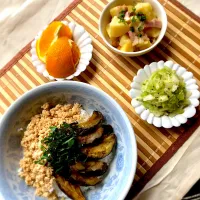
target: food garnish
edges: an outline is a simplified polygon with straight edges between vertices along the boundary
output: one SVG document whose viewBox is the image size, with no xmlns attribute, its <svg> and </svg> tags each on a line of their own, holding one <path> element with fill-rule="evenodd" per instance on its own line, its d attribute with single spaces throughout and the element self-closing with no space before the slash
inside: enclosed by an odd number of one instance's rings
<svg viewBox="0 0 200 200">
<path fill-rule="evenodd" d="M 55 173 L 60 175 L 66 178 L 67 177 L 69 176 L 69 171 L 70 165 L 74 164 L 75 162 L 84 161 L 85 161 L 87 157 L 82 154 L 80 149 L 82 145 L 78 143 L 76 130 L 73 129 L 70 124 L 64 123 L 59 127 L 61 128 L 55 127 L 50 127 L 51 130 L 48 137 L 45 137 L 41 142 L 41 149 L 43 152 L 43 156 L 42 154 L 41 158 L 35 163 L 49 166 L 53 168 Z"/>
<path fill-rule="evenodd" d="M 136 15 L 139 20 L 143 22 L 144 21 L 146 21 L 146 15 L 141 12 L 138 12 Z"/>
<path fill-rule="evenodd" d="M 93 186 L 99 183 L 103 180 L 103 175 L 108 169 L 108 163 L 98 160 L 105 157 L 110 154 L 114 147 L 116 143 L 116 136 L 113 132 L 112 126 L 105 124 L 103 114 L 95 110 L 90 117 L 86 121 L 78 122 L 73 123 L 69 124 L 65 122 L 58 126 L 54 126 L 50 127 L 50 131 L 47 137 L 46 137 L 40 141 L 40 147 L 42 151 L 42 155 L 39 159 L 35 161 L 35 164 L 43 165 L 52 168 L 55 179 L 57 184 L 64 193 L 70 197 L 76 200 L 81 199 L 85 199 L 81 191 L 80 186 Z"/>
<path fill-rule="evenodd" d="M 138 31 L 141 32 L 142 31 L 144 27 L 141 25 L 138 27 Z"/>
<path fill-rule="evenodd" d="M 156 40 L 160 33 L 162 26 L 161 21 L 157 17 L 150 3 L 146 2 L 139 2 L 137 3 L 133 2 L 133 5 L 125 5 L 117 6 L 111 9 L 110 10 L 110 14 L 112 18 L 110 23 L 107 25 L 106 30 L 111 42 L 112 46 L 113 46 L 122 51 L 131 52 L 143 50 L 150 47 Z M 122 41 L 127 35 L 128 40 Z"/>
<path fill-rule="evenodd" d="M 186 88 L 185 83 L 182 77 L 178 76 L 175 71 L 167 67 L 158 70 L 152 73 L 152 75 L 146 80 L 142 83 L 141 92 L 140 96 L 136 97 L 138 101 L 142 102 L 143 106 L 156 116 L 164 116 L 162 115 L 174 116 L 178 114 L 182 114 L 184 112 L 184 108 L 188 106 L 190 103 L 189 99 L 188 99 L 190 95 L 187 91 Z"/>
<path fill-rule="evenodd" d="M 121 20 L 118 22 L 122 22 L 125 23 L 125 20 L 124 19 L 126 11 L 124 10 L 122 10 L 122 12 L 121 10 L 118 16 L 118 18 Z"/>
<path fill-rule="evenodd" d="M 58 21 L 54 21 L 45 29 L 39 39 L 37 40 L 36 45 L 36 50 L 38 57 L 42 62 L 46 64 L 46 69 L 50 75 L 56 78 L 64 78 L 68 76 L 73 74 L 75 71 L 80 58 L 80 52 L 78 47 L 74 41 L 73 40 L 72 32 L 70 28 L 62 23 Z"/>
<path fill-rule="evenodd" d="M 131 27 L 130 28 L 131 33 L 132 32 L 136 31 L 135 30 L 133 26 Z"/>
</svg>

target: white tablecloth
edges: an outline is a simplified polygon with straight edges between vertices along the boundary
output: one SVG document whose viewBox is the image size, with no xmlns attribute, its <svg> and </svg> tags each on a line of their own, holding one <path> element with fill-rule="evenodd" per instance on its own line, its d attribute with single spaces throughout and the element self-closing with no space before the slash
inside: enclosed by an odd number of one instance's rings
<svg viewBox="0 0 200 200">
<path fill-rule="evenodd" d="M 29 42 L 33 39 L 36 34 L 47 24 L 59 14 L 72 0 L 1 0 L 0 5 L 0 53 L 1 57 L 0 62 L 0 68 L 4 66 L 11 58 Z M 145 187 L 142 192 L 137 198 L 143 200 L 170 200 L 181 199 L 191 187 L 200 177 L 200 161 L 199 157 L 200 151 L 200 128 L 192 136 L 179 150 L 170 160 L 152 179 Z M 198 15 L 200 16 L 200 0 L 179 0 L 187 7 Z"/>
</svg>

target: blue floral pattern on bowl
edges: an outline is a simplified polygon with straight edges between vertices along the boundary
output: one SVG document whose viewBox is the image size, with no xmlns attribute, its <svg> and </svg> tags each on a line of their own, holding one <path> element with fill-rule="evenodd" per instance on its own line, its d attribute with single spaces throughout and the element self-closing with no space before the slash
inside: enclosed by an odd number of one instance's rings
<svg viewBox="0 0 200 200">
<path fill-rule="evenodd" d="M 20 143 L 23 133 L 31 117 L 39 112 L 42 104 L 46 102 L 50 102 L 54 104 L 61 103 L 73 103 L 77 102 L 83 105 L 84 110 L 98 110 L 102 112 L 108 123 L 112 125 L 117 138 L 117 145 L 115 155 L 110 165 L 109 171 L 103 182 L 97 185 L 94 189 L 90 189 L 85 192 L 85 195 L 88 200 L 119 200 L 125 197 L 131 185 L 135 173 L 137 156 L 136 145 L 134 134 L 132 127 L 127 117 L 121 108 L 112 98 L 102 91 L 94 87 L 87 84 L 70 81 L 64 82 L 49 83 L 34 89 L 28 92 L 16 101 L 8 110 L 3 117 L 0 123 L 0 177 L 0 200 L 13 200 L 17 199 L 26 200 L 39 200 L 44 198 L 34 196 L 34 188 L 27 186 L 24 181 L 18 176 L 19 162 L 23 155 L 22 149 Z"/>
</svg>

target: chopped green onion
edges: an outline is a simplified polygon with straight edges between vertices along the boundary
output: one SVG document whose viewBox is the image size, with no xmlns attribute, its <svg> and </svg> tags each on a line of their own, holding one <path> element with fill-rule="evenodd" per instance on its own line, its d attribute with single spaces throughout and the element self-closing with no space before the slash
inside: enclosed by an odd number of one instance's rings
<svg viewBox="0 0 200 200">
<path fill-rule="evenodd" d="M 121 22 L 126 23 L 124 19 L 126 11 L 125 10 L 121 10 L 123 11 L 120 11 L 118 17 L 120 21 L 118 22 Z"/>
<path fill-rule="evenodd" d="M 130 27 L 130 31 L 132 32 L 136 31 L 134 29 L 134 27 Z"/>
<path fill-rule="evenodd" d="M 133 14 L 134 13 L 136 12 L 136 8 L 134 7 L 132 7 Z"/>
<path fill-rule="evenodd" d="M 171 69 L 167 67 L 158 70 L 153 73 L 152 74 L 149 78 L 143 82 L 141 89 L 141 94 L 137 98 L 138 101 L 142 102 L 143 106 L 147 109 L 148 109 L 156 116 L 161 116 L 165 115 L 174 116 L 178 114 L 182 114 L 184 112 L 184 108 L 188 106 L 191 102 L 187 99 L 189 95 L 186 89 L 185 83 L 182 78 L 177 75 L 176 72 Z"/>
<path fill-rule="evenodd" d="M 138 30 L 140 33 L 143 29 L 143 26 L 141 24 L 138 28 Z"/>
<path fill-rule="evenodd" d="M 136 20 L 137 20 L 135 16 L 131 16 L 133 17 L 131 19 L 132 23 L 136 22 Z"/>
<path fill-rule="evenodd" d="M 143 22 L 144 21 L 146 21 L 146 15 L 141 12 L 138 12 L 136 15 L 139 20 Z"/>
<path fill-rule="evenodd" d="M 41 147 L 40 147 L 43 153 L 42 156 L 34 163 L 49 166 L 53 168 L 54 172 L 67 178 L 68 177 L 70 172 L 69 167 L 70 165 L 75 163 L 77 161 L 84 161 L 88 158 L 82 154 L 80 150 L 81 146 L 76 139 L 76 130 L 72 125 L 65 123 L 64 123 L 59 127 L 50 127 L 50 131 L 48 136 L 44 138 L 41 142 Z"/>
</svg>

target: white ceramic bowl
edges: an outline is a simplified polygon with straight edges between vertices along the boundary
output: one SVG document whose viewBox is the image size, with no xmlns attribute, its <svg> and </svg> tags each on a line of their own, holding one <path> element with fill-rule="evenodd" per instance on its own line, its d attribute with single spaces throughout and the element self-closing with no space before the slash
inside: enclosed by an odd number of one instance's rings
<svg viewBox="0 0 200 200">
<path fill-rule="evenodd" d="M 198 85 L 197 85 L 192 73 L 187 71 L 187 70 L 178 64 L 176 64 L 171 61 L 159 61 L 158 63 L 154 62 L 149 65 L 147 65 L 142 69 L 138 70 L 137 75 L 133 78 L 133 82 L 131 84 L 130 96 L 132 97 L 131 105 L 135 108 L 135 112 L 144 120 L 145 120 L 150 124 L 152 124 L 157 127 L 162 127 L 166 128 L 177 127 L 187 122 L 187 119 L 192 117 L 194 116 L 196 112 L 196 108 L 199 104 L 199 101 L 200 93 L 198 90 Z M 164 66 L 168 67 L 176 71 L 176 74 L 182 77 L 184 80 L 186 84 L 186 89 L 191 92 L 191 96 L 189 98 L 191 104 L 187 107 L 184 109 L 184 113 L 183 114 L 179 114 L 173 117 L 166 116 L 158 117 L 155 116 L 138 101 L 137 102 L 136 97 L 140 95 L 141 91 L 140 89 L 141 87 L 142 82 L 146 80 L 155 71 L 164 67 Z"/>
<path fill-rule="evenodd" d="M 62 23 L 69 26 L 72 31 L 73 35 L 73 39 L 79 48 L 81 53 L 80 60 L 77 66 L 76 72 L 73 74 L 67 77 L 63 78 L 57 78 L 50 76 L 46 69 L 45 64 L 39 60 L 39 59 L 36 52 L 36 43 L 37 39 L 41 36 L 43 30 L 45 30 L 47 26 L 41 31 L 38 33 L 31 45 L 32 49 L 31 50 L 32 58 L 32 62 L 34 66 L 35 66 L 37 71 L 47 78 L 51 80 L 63 81 L 63 80 L 67 79 L 71 79 L 76 76 L 79 76 L 81 72 L 82 72 L 85 70 L 89 63 L 92 57 L 93 46 L 92 45 L 92 40 L 88 32 L 80 25 L 73 22 L 70 22 L 69 25 L 66 21 L 62 21 Z"/>
<path fill-rule="evenodd" d="M 23 155 L 22 149 L 20 144 L 24 131 L 32 116 L 41 112 L 41 107 L 46 101 L 53 105 L 60 103 L 73 103 L 77 102 L 81 104 L 86 111 L 97 110 L 101 111 L 105 118 L 108 124 L 111 124 L 117 137 L 117 144 L 114 157 L 109 167 L 109 170 L 104 180 L 93 189 L 85 191 L 86 200 L 123 200 L 128 192 L 132 183 L 135 174 L 137 161 L 137 151 L 136 142 L 132 126 L 128 118 L 123 110 L 115 100 L 103 91 L 88 84 L 74 81 L 64 81 L 62 82 L 52 82 L 35 88 L 26 93 L 11 105 L 7 111 L 3 116 L 0 126 L 0 200 L 41 200 L 42 198 L 34 196 L 34 189 L 26 185 L 24 180 L 19 177 L 17 171 L 19 168 L 19 161 Z"/>
<path fill-rule="evenodd" d="M 106 6 L 102 12 L 100 18 L 99 24 L 99 28 L 100 34 L 102 38 L 108 47 L 114 52 L 123 56 L 128 56 L 132 57 L 133 56 L 139 56 L 149 52 L 150 51 L 158 45 L 164 36 L 167 28 L 167 16 L 165 11 L 162 5 L 156 0 L 144 0 L 144 2 L 149 2 L 152 6 L 158 17 L 162 22 L 162 28 L 159 36 L 154 44 L 150 47 L 144 50 L 135 52 L 125 52 L 121 51 L 114 47 L 110 44 L 110 40 L 106 31 L 106 27 L 109 22 L 110 24 L 110 9 L 116 6 L 121 5 L 131 5 L 133 2 L 133 0 L 115 0 L 106 5 Z"/>
</svg>

